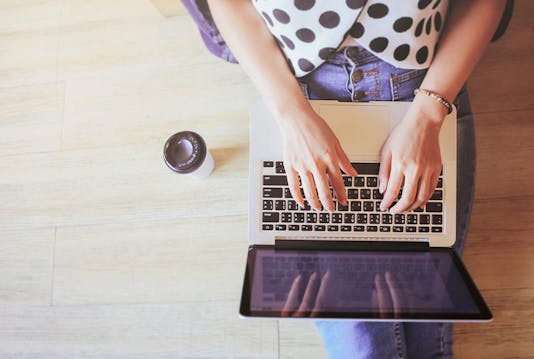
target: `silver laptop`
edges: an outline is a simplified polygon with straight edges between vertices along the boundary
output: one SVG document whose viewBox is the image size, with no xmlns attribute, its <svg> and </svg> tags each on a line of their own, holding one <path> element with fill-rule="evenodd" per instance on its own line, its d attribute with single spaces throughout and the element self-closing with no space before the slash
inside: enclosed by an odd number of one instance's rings
<svg viewBox="0 0 534 359">
<path fill-rule="evenodd" d="M 408 213 L 394 214 L 378 211 L 382 196 L 378 190 L 379 151 L 392 128 L 402 119 L 410 104 L 401 102 L 382 102 L 354 103 L 322 100 L 310 102 L 314 110 L 329 124 L 358 173 L 356 177 L 343 174 L 348 200 L 346 207 L 336 202 L 334 212 L 316 211 L 307 205 L 303 208 L 297 205 L 290 193 L 283 164 L 283 146 L 279 129 L 267 108 L 260 100 L 252 105 L 250 113 L 249 233 L 252 244 L 249 249 L 240 309 L 240 314 L 245 317 L 302 318 L 313 317 L 339 319 L 431 321 L 491 320 L 491 313 L 459 258 L 452 248 L 456 238 L 456 112 L 447 115 L 440 133 L 440 144 L 443 167 L 436 190 L 425 207 Z"/>
</svg>

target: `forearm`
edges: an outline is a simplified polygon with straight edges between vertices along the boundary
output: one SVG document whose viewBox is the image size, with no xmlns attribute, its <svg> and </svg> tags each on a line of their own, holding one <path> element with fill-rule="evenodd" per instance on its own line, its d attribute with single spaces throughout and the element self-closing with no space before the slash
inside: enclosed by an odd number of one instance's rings
<svg viewBox="0 0 534 359">
<path fill-rule="evenodd" d="M 268 108 L 278 117 L 300 108 L 305 108 L 309 106 L 302 93 L 299 86 L 274 38 L 250 0 L 208 0 L 209 7 L 219 30 L 238 61 L 262 96 Z"/>
<path fill-rule="evenodd" d="M 463 0 L 457 2 L 453 7 L 440 41 L 439 47 L 429 68 L 421 87 L 438 93 L 450 101 L 454 99 L 482 56 L 496 29 L 505 4 L 505 0 Z M 446 110 L 443 105 L 424 99 L 426 95 L 416 95 L 416 101 L 432 103 L 431 116 L 443 120 Z"/>
</svg>

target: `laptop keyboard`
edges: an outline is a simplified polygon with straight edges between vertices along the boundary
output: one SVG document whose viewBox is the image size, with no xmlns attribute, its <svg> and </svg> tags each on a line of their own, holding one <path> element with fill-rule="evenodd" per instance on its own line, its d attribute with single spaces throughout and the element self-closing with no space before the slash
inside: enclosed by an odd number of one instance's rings
<svg viewBox="0 0 534 359">
<path fill-rule="evenodd" d="M 343 175 L 344 182 L 347 190 L 347 206 L 343 205 L 334 200 L 335 211 L 331 212 L 324 211 L 318 212 L 311 208 L 306 200 L 303 208 L 293 199 L 288 186 L 283 163 L 279 161 L 263 161 L 262 182 L 262 197 L 261 230 L 266 231 L 281 231 L 328 232 L 340 234 L 377 232 L 388 233 L 442 233 L 444 220 L 443 209 L 444 190 L 443 185 L 443 176 L 440 175 L 436 189 L 424 209 L 418 208 L 408 213 L 394 214 L 386 212 L 380 212 L 379 208 L 383 195 L 379 193 L 378 182 L 379 163 L 352 163 L 358 172 L 358 177 Z M 401 189 L 397 199 L 403 194 Z M 391 206 L 396 205 L 396 200 Z"/>
</svg>

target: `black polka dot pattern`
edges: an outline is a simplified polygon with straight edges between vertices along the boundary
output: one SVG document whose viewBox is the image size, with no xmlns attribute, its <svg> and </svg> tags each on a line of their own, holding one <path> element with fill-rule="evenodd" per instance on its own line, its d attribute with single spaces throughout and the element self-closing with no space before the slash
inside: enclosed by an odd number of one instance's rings
<svg viewBox="0 0 534 359">
<path fill-rule="evenodd" d="M 295 47 L 294 43 L 287 37 L 283 35 L 281 35 L 281 39 L 289 49 L 293 50 Z"/>
<path fill-rule="evenodd" d="M 319 23 L 324 27 L 330 29 L 334 28 L 338 26 L 340 21 L 340 17 L 336 12 L 332 11 L 329 11 L 322 13 L 319 18 Z"/>
<path fill-rule="evenodd" d="M 315 35 L 313 31 L 311 29 L 307 28 L 302 28 L 296 31 L 296 37 L 300 40 L 307 43 L 313 42 L 315 39 Z"/>
<path fill-rule="evenodd" d="M 290 22 L 290 18 L 288 14 L 284 11 L 280 9 L 274 9 L 273 11 L 273 15 L 275 19 L 279 22 L 283 24 L 287 24 Z"/>
<path fill-rule="evenodd" d="M 369 43 L 369 46 L 371 50 L 379 53 L 385 50 L 388 45 L 389 42 L 387 38 L 383 37 L 379 37 L 374 39 Z"/>
<path fill-rule="evenodd" d="M 347 0 L 341 1 L 295 0 L 286 1 L 252 0 L 253 5 L 263 18 L 266 26 L 271 32 L 296 77 L 301 77 L 316 69 L 325 61 L 337 55 L 337 50 L 347 37 L 352 37 L 358 45 L 370 51 L 383 60 L 396 67 L 408 69 L 422 69 L 428 67 L 434 55 L 440 33 L 443 29 L 445 20 L 451 0 L 415 0 L 412 6 L 397 0 Z"/>
<path fill-rule="evenodd" d="M 407 31 L 412 26 L 413 22 L 412 18 L 408 17 L 401 17 L 394 22 L 393 27 L 394 30 L 399 33 Z"/>
<path fill-rule="evenodd" d="M 301 70 L 305 72 L 309 72 L 313 70 L 315 67 L 311 62 L 306 59 L 302 58 L 298 60 L 298 65 Z"/>
<path fill-rule="evenodd" d="M 358 39 L 364 35 L 365 30 L 362 24 L 358 22 L 356 22 L 351 28 L 349 31 L 349 34 L 356 39 Z"/>
<path fill-rule="evenodd" d="M 274 27 L 274 24 L 272 20 L 268 14 L 264 12 L 262 12 L 262 15 L 272 28 L 273 25 Z"/>
<path fill-rule="evenodd" d="M 395 49 L 394 53 L 394 57 L 397 61 L 401 61 L 405 60 L 408 56 L 410 51 L 410 46 L 407 44 L 402 44 Z"/>
<path fill-rule="evenodd" d="M 295 0 L 294 3 L 295 7 L 300 10 L 305 11 L 310 10 L 315 4 L 315 0 Z"/>
<path fill-rule="evenodd" d="M 418 50 L 416 54 L 416 59 L 419 64 L 423 64 L 427 59 L 428 55 L 428 50 L 427 46 L 424 46 Z"/>
<path fill-rule="evenodd" d="M 389 11 L 388 7 L 385 4 L 379 3 L 370 6 L 367 11 L 369 16 L 373 18 L 378 19 L 383 17 L 387 15 Z"/>
<path fill-rule="evenodd" d="M 346 0 L 346 5 L 351 9 L 359 9 L 365 5 L 366 1 L 367 0 Z"/>
</svg>

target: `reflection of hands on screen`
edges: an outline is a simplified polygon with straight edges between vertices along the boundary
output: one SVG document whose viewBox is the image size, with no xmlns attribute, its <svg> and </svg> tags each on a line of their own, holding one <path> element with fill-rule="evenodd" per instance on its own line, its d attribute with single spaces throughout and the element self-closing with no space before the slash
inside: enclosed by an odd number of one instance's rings
<svg viewBox="0 0 534 359">
<path fill-rule="evenodd" d="M 398 313 L 402 310 L 413 307 L 412 296 L 405 292 L 395 275 L 388 271 L 386 271 L 383 276 L 381 273 L 376 273 L 374 278 L 375 286 L 372 292 L 371 299 L 372 305 L 377 308 L 381 318 L 387 317 L 386 313 L 393 312 L 394 319 L 398 317 Z"/>
<path fill-rule="evenodd" d="M 303 283 L 302 275 L 300 274 L 293 280 L 287 299 L 282 309 L 281 314 L 282 317 L 314 317 L 320 312 L 324 302 L 325 296 L 327 292 L 327 288 L 330 283 L 330 271 L 328 271 L 321 277 L 316 271 L 310 275 L 307 283 L 305 283 L 305 291 L 301 301 L 299 303 L 299 293 Z"/>
</svg>

